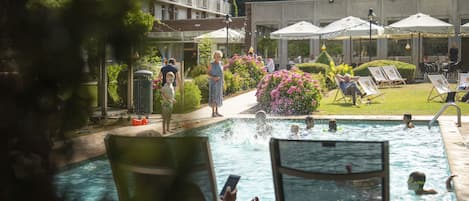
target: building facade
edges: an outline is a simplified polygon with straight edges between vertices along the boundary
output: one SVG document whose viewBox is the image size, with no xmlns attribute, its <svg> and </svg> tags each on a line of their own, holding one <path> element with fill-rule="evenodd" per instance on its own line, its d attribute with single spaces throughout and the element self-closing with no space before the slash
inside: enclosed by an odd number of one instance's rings
<svg viewBox="0 0 469 201">
<path fill-rule="evenodd" d="M 197 64 L 197 45 L 194 41 L 194 38 L 208 32 L 216 30 L 227 26 L 225 16 L 231 13 L 231 4 L 226 0 L 157 0 L 151 2 L 144 10 L 150 13 L 154 16 L 155 21 L 153 29 L 149 34 L 149 36 L 156 47 L 157 47 L 163 58 L 174 58 L 178 61 L 184 61 L 186 66 L 192 66 Z M 244 17 L 234 17 L 229 24 L 229 28 L 241 30 L 246 26 Z"/>
<path fill-rule="evenodd" d="M 274 31 L 302 20 L 307 21 L 321 27 L 346 16 L 354 16 L 368 21 L 368 10 L 372 7 L 376 16 L 375 21 L 380 25 L 388 25 L 414 14 L 423 13 L 455 25 L 455 36 L 448 38 L 423 38 L 421 51 L 413 47 L 409 50 L 405 50 L 406 44 L 419 44 L 417 37 L 396 39 L 374 39 L 370 41 L 366 39 L 335 41 L 311 40 L 306 42 L 310 48 L 310 54 L 318 55 L 322 44 L 329 46 L 339 45 L 341 47 L 338 54 L 345 63 L 356 63 L 367 62 L 370 55 L 372 59 L 395 59 L 416 64 L 425 56 L 429 56 L 433 59 L 446 55 L 451 44 L 455 43 L 459 49 L 460 59 L 469 62 L 469 39 L 458 37 L 460 25 L 469 22 L 469 0 L 464 0 L 292 0 L 288 1 L 262 2 L 246 2 L 245 11 L 247 19 L 250 23 L 246 31 L 250 34 L 249 44 L 256 48 L 256 41 Z M 281 67 L 286 65 L 288 61 L 288 43 L 293 41 L 278 40 L 278 51 L 275 58 Z M 368 44 L 372 51 L 367 52 Z"/>
</svg>

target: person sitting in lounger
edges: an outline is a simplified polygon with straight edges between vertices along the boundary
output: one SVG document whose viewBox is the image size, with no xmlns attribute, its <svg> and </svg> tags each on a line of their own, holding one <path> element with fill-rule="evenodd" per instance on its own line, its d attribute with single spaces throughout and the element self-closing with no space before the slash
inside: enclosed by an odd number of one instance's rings
<svg viewBox="0 0 469 201">
<path fill-rule="evenodd" d="M 356 105 L 356 98 L 357 96 L 361 96 L 362 97 L 366 95 L 366 93 L 362 93 L 359 89 L 356 83 L 357 80 L 358 82 L 359 77 L 351 76 L 351 75 L 347 73 L 343 76 L 339 74 L 336 75 L 338 81 L 340 82 L 339 85 L 344 95 L 351 95 L 352 97 L 353 106 L 354 105 Z"/>
<path fill-rule="evenodd" d="M 437 194 L 437 191 L 433 189 L 423 189 L 426 179 L 425 173 L 417 171 L 415 171 L 410 174 L 407 182 L 409 191 L 410 190 L 412 190 L 418 195 L 433 194 Z M 457 175 L 450 175 L 446 180 L 446 188 L 448 192 L 452 192 L 453 190 L 451 183 L 452 179 Z"/>
</svg>

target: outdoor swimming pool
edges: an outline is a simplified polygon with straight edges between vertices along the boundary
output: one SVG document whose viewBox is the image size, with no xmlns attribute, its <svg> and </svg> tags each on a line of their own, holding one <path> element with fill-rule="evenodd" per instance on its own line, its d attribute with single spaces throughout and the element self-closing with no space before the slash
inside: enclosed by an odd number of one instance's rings
<svg viewBox="0 0 469 201">
<path fill-rule="evenodd" d="M 433 127 L 429 130 L 425 124 L 417 124 L 415 129 L 405 129 L 401 122 L 385 121 L 338 121 L 339 132 L 333 133 L 327 132 L 327 120 L 318 120 L 310 135 L 305 136 L 304 139 L 329 140 L 388 140 L 390 145 L 390 183 L 391 200 L 456 200 L 454 193 L 446 193 L 444 181 L 450 173 L 441 135 L 438 127 Z M 238 200 L 243 201 L 250 200 L 253 196 L 257 196 L 263 201 L 271 201 L 275 200 L 269 152 L 269 138 L 254 138 L 255 126 L 254 121 L 239 119 L 232 119 L 196 130 L 198 135 L 208 136 L 210 143 L 217 180 L 218 190 L 220 190 L 229 174 L 237 174 L 242 176 L 238 186 Z M 68 200 L 76 200 L 97 201 L 106 196 L 109 200 L 117 200 L 117 195 L 107 160 L 103 157 L 63 171 L 57 175 L 56 181 L 59 192 L 67 192 Z M 407 178 L 411 171 L 424 171 L 428 177 L 425 187 L 437 190 L 440 194 L 417 197 L 414 193 L 407 190 Z M 297 124 L 302 128 L 306 127 L 303 120 L 272 120 L 271 124 L 273 128 L 273 136 L 280 138 L 288 138 L 291 123 Z M 229 127 L 233 132 L 233 137 L 225 136 L 225 132 Z M 196 131 L 188 131 L 185 135 L 193 135 Z"/>
</svg>

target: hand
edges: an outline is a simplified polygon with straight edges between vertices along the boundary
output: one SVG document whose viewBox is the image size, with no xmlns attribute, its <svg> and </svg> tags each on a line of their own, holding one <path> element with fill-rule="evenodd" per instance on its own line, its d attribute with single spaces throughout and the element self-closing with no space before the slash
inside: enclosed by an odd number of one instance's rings
<svg viewBox="0 0 469 201">
<path fill-rule="evenodd" d="M 236 199 L 237 194 L 237 190 L 236 188 L 232 191 L 231 192 L 231 188 L 229 185 L 226 190 L 222 200 L 225 201 L 235 201 Z"/>
<path fill-rule="evenodd" d="M 173 99 L 172 102 L 175 103 L 176 103 L 176 99 Z"/>
<path fill-rule="evenodd" d="M 216 76 L 212 78 L 214 81 L 217 81 L 221 78 L 217 76 Z"/>
</svg>

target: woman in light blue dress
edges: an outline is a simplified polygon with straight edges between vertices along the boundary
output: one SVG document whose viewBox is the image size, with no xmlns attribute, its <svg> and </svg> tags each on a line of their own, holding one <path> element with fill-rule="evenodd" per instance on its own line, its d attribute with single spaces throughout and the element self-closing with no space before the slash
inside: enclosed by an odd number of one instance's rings
<svg viewBox="0 0 469 201">
<path fill-rule="evenodd" d="M 219 117 L 223 116 L 218 111 L 218 107 L 222 106 L 223 98 L 223 81 L 224 83 L 223 74 L 223 67 L 221 63 L 221 59 L 223 55 L 224 54 L 220 51 L 218 50 L 214 52 L 213 56 L 214 60 L 209 66 L 207 71 L 209 79 L 209 95 L 208 102 L 212 109 L 212 117 Z"/>
</svg>

